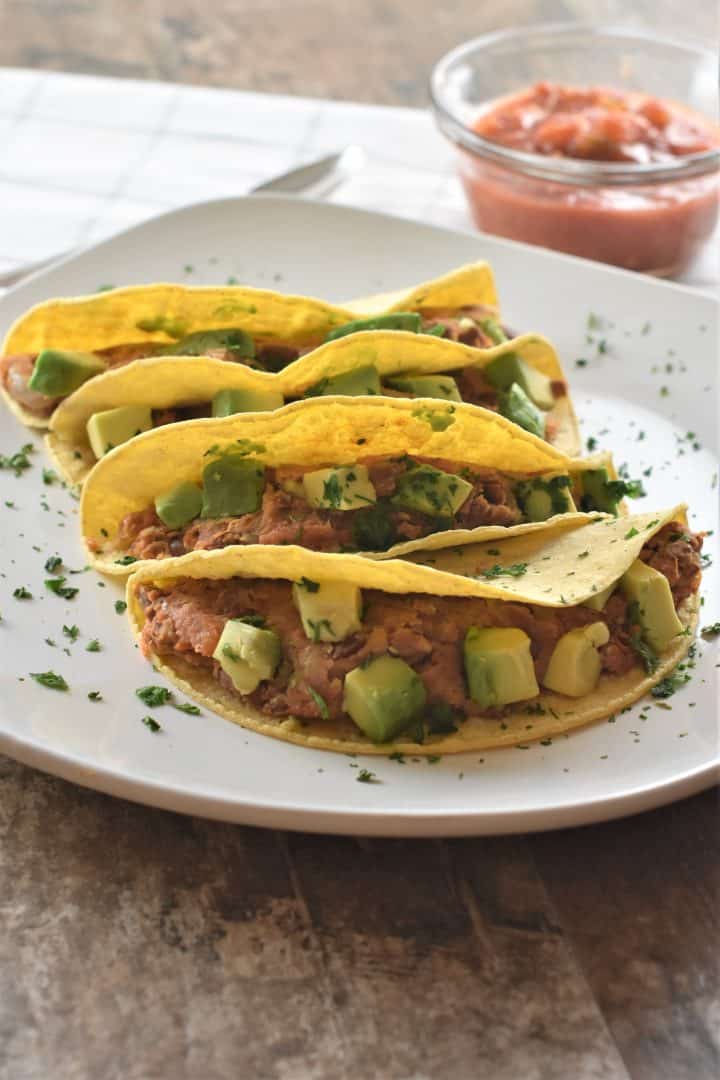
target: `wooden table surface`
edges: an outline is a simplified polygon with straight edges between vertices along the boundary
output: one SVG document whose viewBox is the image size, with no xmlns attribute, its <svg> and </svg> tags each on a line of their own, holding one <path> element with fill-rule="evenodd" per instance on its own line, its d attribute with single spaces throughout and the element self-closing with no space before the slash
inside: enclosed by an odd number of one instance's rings
<svg viewBox="0 0 720 1080">
<path fill-rule="evenodd" d="M 718 799 L 715 791 L 626 821 L 539 836 L 439 842 L 342 839 L 238 828 L 136 806 L 71 786 L 0 757 L 0 1080 L 221 1080 L 243 1078 L 338 1080 L 376 1077 L 391 1080 L 716 1080 L 720 1066 Z M 493 0 L 437 5 L 381 0 L 351 6 L 344 0 L 288 4 L 273 0 L 162 3 L 158 0 L 0 0 L 0 63 L 404 104 L 423 104 L 428 66 L 444 49 L 471 33 L 532 20 L 626 12 L 619 0 Z M 633 9 L 659 29 L 713 37 L 714 4 L 638 0 Z"/>
</svg>

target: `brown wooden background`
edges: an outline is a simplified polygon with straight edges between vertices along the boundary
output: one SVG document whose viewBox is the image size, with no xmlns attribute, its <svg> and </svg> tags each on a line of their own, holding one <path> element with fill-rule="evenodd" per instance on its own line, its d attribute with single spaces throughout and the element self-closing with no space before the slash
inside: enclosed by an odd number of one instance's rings
<svg viewBox="0 0 720 1080">
<path fill-rule="evenodd" d="M 4 1080 L 223 1080 L 227 1078 L 452 1080 L 716 1080 L 719 1064 L 718 801 L 714 792 L 623 822 L 541 836 L 438 842 L 369 841 L 285 834 L 226 826 L 142 808 L 73 787 L 0 758 L 0 1076 Z M 634 16 L 667 33 L 690 32 L 711 42 L 715 34 L 716 4 L 698 0 L 469 0 L 452 3 L 328 0 L 175 0 L 0 0 L 0 63 L 404 104 L 423 104 L 428 67 L 449 45 L 486 29 L 545 19 Z"/>
</svg>

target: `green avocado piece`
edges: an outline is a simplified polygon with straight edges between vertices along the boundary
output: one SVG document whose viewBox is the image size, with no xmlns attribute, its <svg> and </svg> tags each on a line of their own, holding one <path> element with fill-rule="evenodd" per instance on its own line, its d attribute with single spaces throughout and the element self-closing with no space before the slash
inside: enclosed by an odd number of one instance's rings
<svg viewBox="0 0 720 1080">
<path fill-rule="evenodd" d="M 363 319 L 353 320 L 334 329 L 327 335 L 326 341 L 334 340 L 357 332 L 375 330 L 396 330 L 407 331 L 416 333 L 420 332 L 422 320 L 420 314 L 413 312 L 399 312 Z"/>
<path fill-rule="evenodd" d="M 391 498 L 392 505 L 436 517 L 452 517 L 460 509 L 472 490 L 472 485 L 462 478 L 454 474 L 444 472 L 428 465 L 419 465 L 410 468 L 398 477 L 395 491 Z"/>
<path fill-rule="evenodd" d="M 514 491 L 528 521 L 543 521 L 557 514 L 576 512 L 576 507 L 571 492 L 571 482 L 569 476 L 563 474 L 555 476 L 543 477 L 534 477 L 517 485 Z"/>
<path fill-rule="evenodd" d="M 346 511 L 359 509 L 376 503 L 376 494 L 374 486 L 370 480 L 367 467 L 359 465 L 334 467 L 306 472 L 303 476 L 302 481 L 305 497 L 311 506 L 321 509 Z"/>
<path fill-rule="evenodd" d="M 355 585 L 336 581 L 322 584 L 304 579 L 300 582 L 293 585 L 293 599 L 300 615 L 306 636 L 313 641 L 340 642 L 362 628 L 362 594 L 360 588 Z"/>
<path fill-rule="evenodd" d="M 337 375 L 325 377 L 304 392 L 303 397 L 340 395 L 349 396 L 371 396 L 380 395 L 382 391 L 378 370 L 372 365 L 364 365 Z"/>
<path fill-rule="evenodd" d="M 552 389 L 552 382 L 550 378 L 530 365 L 514 352 L 507 352 L 494 358 L 483 370 L 488 380 L 497 390 L 508 391 L 514 384 L 518 384 L 537 407 L 545 411 L 552 408 L 555 400 Z"/>
<path fill-rule="evenodd" d="M 618 508 L 622 496 L 616 488 L 624 486 L 609 479 L 606 467 L 596 469 L 586 470 L 581 473 L 581 480 L 583 492 L 581 499 L 581 507 L 585 512 L 594 510 L 612 514 L 617 516 Z"/>
<path fill-rule="evenodd" d="M 195 483 L 183 482 L 155 498 L 155 509 L 159 518 L 168 528 L 175 529 L 181 528 L 200 515 L 203 504 L 203 492 Z"/>
<path fill-rule="evenodd" d="M 285 405 L 283 396 L 279 391 L 267 390 L 257 390 L 235 388 L 220 390 L 214 397 L 212 401 L 212 416 L 219 418 L 246 412 L 272 411 Z"/>
<path fill-rule="evenodd" d="M 490 316 L 486 318 L 479 320 L 479 324 L 482 329 L 495 345 L 502 344 L 510 339 L 498 321 Z"/>
<path fill-rule="evenodd" d="M 133 405 L 120 407 L 92 414 L 86 425 L 87 436 L 92 450 L 98 460 L 111 449 L 129 440 L 140 433 L 151 429 L 153 425 L 152 412 L 150 406 Z"/>
<path fill-rule="evenodd" d="M 210 350 L 225 350 L 231 352 L 236 359 L 253 358 L 255 354 L 255 346 L 252 337 L 242 329 L 230 327 L 211 330 L 199 331 L 186 336 L 165 352 L 169 355 L 192 356 L 203 356 Z"/>
<path fill-rule="evenodd" d="M 485 628 L 471 627 L 466 634 L 464 644 L 464 662 L 470 697 L 484 709 L 532 698 L 540 694 L 530 649 L 530 637 L 523 631 L 517 628 Z"/>
<path fill-rule="evenodd" d="M 104 372 L 107 367 L 102 360 L 94 354 L 81 352 L 48 348 L 41 351 L 36 359 L 32 374 L 28 384 L 29 389 L 49 397 L 67 396 L 89 379 Z"/>
<path fill-rule="evenodd" d="M 595 689 L 600 675 L 602 663 L 598 649 L 609 641 L 609 630 L 604 622 L 600 621 L 567 632 L 560 637 L 553 650 L 542 682 L 545 687 L 558 693 L 577 698 L 586 696 Z"/>
<path fill-rule="evenodd" d="M 620 584 L 628 600 L 636 606 L 636 616 L 642 629 L 642 637 L 656 652 L 662 653 L 675 637 L 683 632 L 683 626 L 678 617 L 669 583 L 665 575 L 638 559 L 634 561 L 630 567 L 622 577 Z"/>
<path fill-rule="evenodd" d="M 415 397 L 436 398 L 458 402 L 462 401 L 458 388 L 456 380 L 450 376 L 436 375 L 404 375 L 386 378 L 386 385 L 391 388 Z"/>
<path fill-rule="evenodd" d="M 262 681 L 272 678 L 280 662 L 281 656 L 281 643 L 277 634 L 273 631 L 261 628 L 239 619 L 231 619 L 226 622 L 214 653 L 213 657 L 231 679 L 236 690 L 243 695 L 252 693 Z"/>
<path fill-rule="evenodd" d="M 587 607 L 593 610 L 600 611 L 604 610 L 608 600 L 616 588 L 618 582 L 616 581 L 605 589 L 595 593 L 582 602 L 581 606 Z"/>
<path fill-rule="evenodd" d="M 499 392 L 498 397 L 499 412 L 505 417 L 525 430 L 543 439 L 545 435 L 545 418 L 542 412 L 535 405 L 518 383 L 513 383 L 507 392 Z"/>
<path fill-rule="evenodd" d="M 422 681 L 415 671 L 402 659 L 384 654 L 352 670 L 346 675 L 344 685 L 343 708 L 365 735 L 375 743 L 387 742 L 396 737 L 412 723 L 424 709 L 426 702 L 426 693 Z"/>
<path fill-rule="evenodd" d="M 255 512 L 260 506 L 264 485 L 264 466 L 257 460 L 229 452 L 210 462 L 203 471 L 203 502 L 201 514 L 202 518 L 213 518 L 234 517 Z"/>
</svg>

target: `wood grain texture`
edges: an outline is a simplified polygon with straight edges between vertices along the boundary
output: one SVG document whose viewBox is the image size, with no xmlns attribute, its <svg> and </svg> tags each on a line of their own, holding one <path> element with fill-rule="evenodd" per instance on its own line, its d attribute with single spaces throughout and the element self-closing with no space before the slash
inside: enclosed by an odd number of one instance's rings
<svg viewBox="0 0 720 1080">
<path fill-rule="evenodd" d="M 627 821 L 539 837 L 441 842 L 362 841 L 243 829 L 143 808 L 74 787 L 0 758 L 0 1080 L 256 1080 L 717 1080 L 720 1064 L 718 805 L 715 792 Z M 0 63 L 408 105 L 424 104 L 428 68 L 443 51 L 465 37 L 504 25 L 573 17 L 613 20 L 628 17 L 626 0 L 460 0 L 450 5 L 373 0 L 350 7 L 346 0 L 216 0 L 205 6 L 194 0 L 0 0 Z M 661 32 L 715 39 L 716 9 L 708 1 L 634 0 L 633 11 Z"/>
<path fill-rule="evenodd" d="M 708 0 L 683 5 L 671 0 L 589 0 L 457 0 L 450 4 L 397 0 L 373 0 L 352 4 L 345 0 L 215 0 L 205 5 L 196 0 L 49 0 L 0 0 L 0 64 L 266 91 L 413 106 L 426 104 L 427 77 L 433 64 L 445 51 L 467 38 L 502 27 L 572 19 L 645 24 L 671 36 L 690 36 L 712 42 L 717 35 L 717 8 Z"/>
</svg>

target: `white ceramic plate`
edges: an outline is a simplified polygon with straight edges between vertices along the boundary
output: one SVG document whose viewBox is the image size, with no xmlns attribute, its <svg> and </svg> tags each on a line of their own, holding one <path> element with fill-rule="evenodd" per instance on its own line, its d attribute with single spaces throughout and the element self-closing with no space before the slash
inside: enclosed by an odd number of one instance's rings
<svg viewBox="0 0 720 1080">
<path fill-rule="evenodd" d="M 154 711 L 164 730 L 154 735 L 139 721 L 150 711 L 135 697 L 134 688 L 159 681 L 132 644 L 125 618 L 113 610 L 121 588 L 88 572 L 68 576 L 80 594 L 67 602 L 44 590 L 44 560 L 58 552 L 73 570 L 84 565 L 76 529 L 77 503 L 58 484 L 44 485 L 39 447 L 33 468 L 19 478 L 0 470 L 2 509 L 0 749 L 14 758 L 81 784 L 153 805 L 248 824 L 333 832 L 412 836 L 479 834 L 543 829 L 592 822 L 649 808 L 702 790 L 718 777 L 716 645 L 702 641 L 691 683 L 661 707 L 653 702 L 642 721 L 639 708 L 546 746 L 445 757 L 440 762 L 362 759 L 302 749 L 249 733 L 209 713 L 197 718 L 167 707 Z M 339 300 L 421 281 L 465 262 L 487 257 L 495 269 L 505 316 L 513 327 L 543 331 L 556 342 L 565 361 L 586 435 L 611 448 L 633 477 L 651 469 L 645 480 L 648 496 L 637 507 L 660 507 L 688 499 L 695 528 L 714 529 L 717 511 L 716 410 L 716 311 L 713 301 L 686 289 L 513 243 L 436 228 L 351 209 L 267 197 L 217 201 L 170 213 L 113 238 L 20 286 L 0 300 L 0 330 L 30 305 L 47 297 L 92 292 L 102 285 L 161 280 L 222 284 L 231 275 L 243 282 Z M 0 452 L 7 454 L 33 438 L 4 412 Z M 702 624 L 720 619 L 713 568 L 706 572 Z M 70 694 L 43 688 L 27 676 L 51 669 L 66 677 Z M 355 782 L 361 767 L 371 768 L 379 783 Z M 63 635 L 63 624 L 81 628 L 75 643 Z M 32 601 L 12 597 L 20 585 L 33 592 Z M 84 651 L 92 638 L 101 640 L 102 652 Z M 102 703 L 87 700 L 92 690 L 102 691 Z"/>
</svg>

